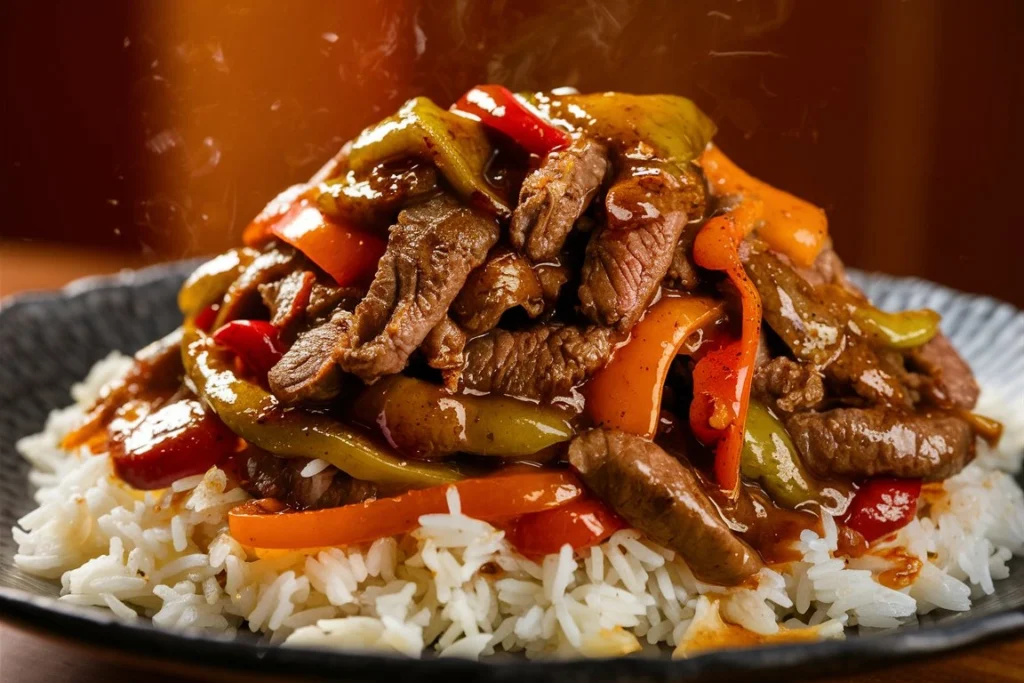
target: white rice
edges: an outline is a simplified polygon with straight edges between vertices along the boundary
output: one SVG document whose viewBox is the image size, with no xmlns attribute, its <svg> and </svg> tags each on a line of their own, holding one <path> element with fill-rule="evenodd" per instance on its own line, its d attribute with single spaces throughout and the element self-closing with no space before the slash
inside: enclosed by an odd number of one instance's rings
<svg viewBox="0 0 1024 683">
<path fill-rule="evenodd" d="M 430 647 L 442 656 L 474 658 L 500 651 L 525 653 L 527 657 L 625 654 L 664 645 L 683 655 L 707 646 L 706 637 L 740 625 L 765 641 L 802 629 L 811 638 L 843 637 L 845 628 L 882 629 L 903 625 L 936 608 L 964 611 L 976 596 L 994 592 L 994 581 L 1007 577 L 1010 556 L 1024 552 L 1024 495 L 1006 470 L 1018 469 L 1024 446 L 1024 408 L 1015 397 L 984 395 L 979 410 L 1005 421 L 1007 430 L 1000 452 L 984 452 L 975 463 L 944 483 L 944 495 L 888 543 L 854 562 L 836 557 L 836 524 L 826 516 L 823 536 L 804 530 L 797 544 L 801 560 L 761 571 L 754 587 L 725 589 L 700 583 L 673 552 L 649 542 L 633 529 L 617 532 L 605 543 L 575 556 L 569 546 L 537 563 L 517 554 L 495 527 L 461 514 L 457 492 L 449 489 L 447 514 L 424 515 L 414 533 L 361 546 L 305 552 L 255 551 L 242 547 L 226 533 L 227 512 L 247 497 L 218 469 L 176 481 L 167 491 L 142 494 L 127 487 L 113 476 L 108 456 L 64 452 L 57 446 L 104 383 L 126 369 L 128 359 L 114 355 L 98 363 L 85 381 L 71 390 L 75 405 L 52 413 L 42 433 L 21 440 L 17 448 L 31 464 L 38 508 L 24 516 L 12 532 L 20 550 L 14 559 L 21 571 L 61 581 L 61 601 L 107 608 L 123 619 L 150 617 L 159 627 L 229 632 L 245 627 L 286 645 L 384 650 L 416 657 Z M 891 566 L 881 555 L 897 546 L 924 562 L 914 582 L 898 591 L 878 583 L 879 574 Z M 316 475 L 327 465 L 312 460 L 302 474 Z"/>
</svg>

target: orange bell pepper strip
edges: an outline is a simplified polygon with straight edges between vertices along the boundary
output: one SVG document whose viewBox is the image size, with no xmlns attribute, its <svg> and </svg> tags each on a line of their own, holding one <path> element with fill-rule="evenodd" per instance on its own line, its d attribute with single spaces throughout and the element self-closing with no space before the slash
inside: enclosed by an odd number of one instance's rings
<svg viewBox="0 0 1024 683">
<path fill-rule="evenodd" d="M 580 497 L 585 491 L 576 476 L 568 471 L 538 470 L 534 472 L 502 475 L 463 480 L 453 484 L 411 491 L 402 495 L 334 508 L 300 512 L 288 511 L 277 501 L 251 501 L 229 512 L 229 530 L 234 539 L 246 546 L 267 549 L 298 549 L 359 544 L 411 531 L 416 528 L 422 515 L 444 513 L 449 510 L 446 495 L 450 485 L 459 492 L 462 513 L 479 520 L 490 521 L 503 520 L 562 506 Z"/>
<path fill-rule="evenodd" d="M 763 207 L 763 224 L 758 227 L 758 234 L 771 248 L 790 257 L 796 264 L 807 267 L 811 266 L 828 240 L 828 230 L 827 219 L 822 209 L 753 177 L 738 167 L 715 146 L 709 145 L 700 158 L 700 163 L 708 180 L 712 193 L 718 195 L 737 194 L 746 199 L 760 200 Z"/>
<path fill-rule="evenodd" d="M 694 435 L 706 445 L 715 445 L 715 474 L 720 487 L 732 496 L 738 492 L 745 423 L 759 339 L 762 313 L 760 299 L 756 288 L 745 272 L 739 256 L 739 245 L 761 217 L 761 203 L 749 201 L 741 204 L 731 213 L 712 218 L 701 229 L 694 243 L 694 260 L 701 267 L 725 272 L 739 291 L 742 311 L 741 338 L 722 342 L 698 361 L 693 370 L 694 395 L 689 416 Z"/>
<path fill-rule="evenodd" d="M 609 363 L 596 374 L 584 389 L 587 414 L 600 426 L 615 429 L 653 439 L 657 429 L 664 386 L 670 365 L 684 342 L 694 332 L 721 317 L 724 311 L 724 304 L 711 298 L 667 295 L 653 305 L 633 329 L 629 341 L 617 349 Z"/>
</svg>

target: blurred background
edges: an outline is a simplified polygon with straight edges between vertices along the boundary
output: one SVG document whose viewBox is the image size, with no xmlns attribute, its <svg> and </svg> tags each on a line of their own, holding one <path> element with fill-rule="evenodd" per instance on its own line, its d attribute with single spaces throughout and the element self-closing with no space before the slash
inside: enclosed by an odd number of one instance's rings
<svg viewBox="0 0 1024 683">
<path fill-rule="evenodd" d="M 1017 52 L 1024 36 L 1024 1 L 851 0 L 566 0 L 384 0 L 334 1 L 178 0 L 174 2 L 7 0 L 0 9 L 4 104 L 0 111 L 0 189 L 4 210 L 0 243 L 0 293 L 61 284 L 72 276 L 216 252 L 236 243 L 246 222 L 282 187 L 305 179 L 359 129 L 394 111 L 407 98 L 424 93 L 446 106 L 474 83 L 497 82 L 519 90 L 571 85 L 585 91 L 613 89 L 686 94 L 719 122 L 718 144 L 748 171 L 826 208 L 837 251 L 851 266 L 923 277 L 1024 304 L 1019 267 L 1024 219 L 1021 197 L 1023 60 Z"/>
</svg>

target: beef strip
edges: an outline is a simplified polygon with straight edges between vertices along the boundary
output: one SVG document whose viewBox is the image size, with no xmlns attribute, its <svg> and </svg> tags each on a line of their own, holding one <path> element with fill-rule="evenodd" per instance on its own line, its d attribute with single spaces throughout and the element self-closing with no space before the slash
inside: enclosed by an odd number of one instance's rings
<svg viewBox="0 0 1024 683">
<path fill-rule="evenodd" d="M 570 270 L 565 266 L 557 264 L 542 264 L 535 267 L 534 271 L 541 288 L 546 309 L 550 309 L 557 300 L 562 288 L 568 281 L 570 277 Z"/>
<path fill-rule="evenodd" d="M 933 403 L 943 407 L 952 407 L 967 410 L 973 409 L 981 392 L 970 368 L 945 336 L 940 332 L 927 343 L 910 351 L 907 356 L 910 365 L 925 375 L 926 379 L 923 389 Z"/>
<path fill-rule="evenodd" d="M 353 286 L 341 287 L 329 278 L 316 280 L 312 286 L 305 312 L 307 323 L 319 323 L 327 320 L 336 309 L 353 310 L 365 294 L 365 287 L 359 287 Z"/>
<path fill-rule="evenodd" d="M 364 178 L 357 180 L 351 173 L 340 181 L 327 184 L 318 202 L 320 206 L 328 214 L 345 222 L 368 226 L 386 226 L 404 205 L 413 203 L 437 191 L 437 172 L 433 165 L 416 161 L 412 163 L 404 162 L 398 165 L 387 164 L 378 166 Z"/>
<path fill-rule="evenodd" d="M 837 311 L 838 307 L 830 307 L 822 298 L 819 291 L 773 253 L 753 248 L 746 254 L 745 269 L 757 288 L 761 298 L 764 320 L 789 348 L 798 361 L 811 363 L 821 369 L 827 379 L 839 390 L 846 386 L 852 387 L 856 394 L 872 403 L 897 406 L 909 406 L 909 397 L 899 381 L 883 364 L 871 348 L 861 338 L 845 333 L 845 322 Z"/>
<path fill-rule="evenodd" d="M 303 260 L 301 256 L 290 249 L 271 249 L 256 257 L 229 288 L 218 312 L 218 321 L 224 322 L 247 317 L 253 304 L 259 300 L 260 286 L 281 279 L 299 267 Z"/>
<path fill-rule="evenodd" d="M 575 140 L 569 147 L 549 153 L 539 168 L 526 178 L 521 188 L 518 204 L 513 213 L 510 226 L 510 238 L 514 247 L 535 263 L 556 259 L 570 231 L 588 206 L 603 181 L 609 166 L 607 149 L 603 143 L 584 137 Z"/>
<path fill-rule="evenodd" d="M 345 333 L 346 323 L 341 318 L 345 311 L 339 311 L 333 318 L 300 334 L 294 343 L 268 373 L 268 382 L 271 390 L 283 403 L 292 404 L 309 400 L 317 401 L 330 399 L 337 395 L 341 388 L 342 376 L 333 356 Z"/>
<path fill-rule="evenodd" d="M 583 381 L 606 363 L 613 349 L 613 332 L 607 328 L 563 326 L 554 324 L 547 324 L 516 332 L 496 329 L 469 342 L 465 349 L 466 362 L 463 373 L 464 386 L 472 390 L 545 401 L 569 395 L 572 389 Z"/>
<path fill-rule="evenodd" d="M 244 467 L 240 468 L 241 487 L 253 497 L 278 499 L 297 509 L 319 509 L 336 507 L 375 499 L 380 492 L 377 485 L 372 482 L 354 479 L 332 465 L 311 477 L 302 477 L 301 472 L 310 461 L 303 458 L 284 458 L 250 447 L 245 454 Z"/>
<path fill-rule="evenodd" d="M 392 227 L 387 246 L 367 295 L 344 321 L 346 332 L 335 351 L 335 359 L 343 369 L 370 383 L 382 376 L 399 372 L 405 367 L 409 356 L 446 314 L 451 303 L 462 288 L 470 272 L 483 263 L 488 252 L 498 239 L 499 229 L 495 219 L 466 207 L 451 196 L 438 196 L 427 202 L 405 210 L 399 214 L 398 223 Z"/>
<path fill-rule="evenodd" d="M 697 222 L 691 222 L 683 231 L 675 247 L 670 265 L 665 278 L 665 285 L 671 288 L 686 291 L 693 291 L 701 284 L 697 268 L 692 256 L 693 246 L 697 234 L 702 226 Z"/>
<path fill-rule="evenodd" d="M 763 567 L 762 561 L 752 548 L 735 536 L 703 489 L 697 476 L 688 464 L 673 457 L 653 443 L 636 436 L 613 430 L 595 429 L 576 436 L 569 448 L 569 460 L 591 490 L 627 521 L 655 541 L 679 553 L 698 579 L 718 585 L 736 585 Z"/>
<path fill-rule="evenodd" d="M 470 335 L 478 335 L 496 327 L 503 314 L 512 308 L 522 307 L 530 317 L 536 317 L 545 310 L 544 292 L 536 274 L 526 259 L 507 247 L 498 247 L 490 253 L 484 265 L 470 273 L 465 285 L 451 306 L 451 315 Z"/>
<path fill-rule="evenodd" d="M 636 323 L 657 291 L 671 264 L 675 247 L 695 208 L 704 204 L 694 199 L 695 195 L 703 198 L 704 184 L 691 168 L 682 173 L 674 166 L 660 165 L 653 161 L 630 161 L 625 164 L 606 197 L 607 222 L 595 231 L 587 245 L 579 294 L 582 311 L 595 323 L 627 331 Z"/>
<path fill-rule="evenodd" d="M 929 416 L 882 409 L 840 408 L 820 413 L 810 412 L 793 414 L 785 423 L 803 459 L 812 470 L 823 476 L 863 477 L 884 476 L 940 480 L 956 474 L 975 456 L 975 436 L 970 426 L 959 418 L 943 415 Z"/>
<path fill-rule="evenodd" d="M 260 285 L 259 290 L 264 302 L 270 312 L 270 322 L 278 328 L 285 339 L 292 340 L 297 332 L 296 326 L 304 322 L 306 310 L 316 279 L 315 273 L 307 270 L 296 270 L 276 282 Z"/>
<path fill-rule="evenodd" d="M 753 380 L 753 391 L 755 396 L 781 413 L 789 413 L 816 408 L 824 399 L 824 385 L 820 373 L 810 364 L 796 362 L 786 357 L 777 357 L 757 366 Z"/>
<path fill-rule="evenodd" d="M 429 366 L 436 369 L 441 370 L 445 386 L 452 391 L 457 390 L 461 377 L 464 360 L 463 352 L 467 341 L 467 334 L 446 315 L 440 323 L 433 328 L 425 338 L 420 348 Z"/>
</svg>

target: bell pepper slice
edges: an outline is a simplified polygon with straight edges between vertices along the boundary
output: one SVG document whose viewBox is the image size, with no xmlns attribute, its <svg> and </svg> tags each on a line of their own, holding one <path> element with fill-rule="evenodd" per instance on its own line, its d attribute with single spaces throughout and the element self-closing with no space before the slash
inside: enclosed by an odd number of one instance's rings
<svg viewBox="0 0 1024 683">
<path fill-rule="evenodd" d="M 941 316 L 936 312 L 929 309 L 925 309 L 897 312 L 886 312 L 868 304 L 862 304 L 854 309 L 851 315 L 851 321 L 859 332 L 879 344 L 893 349 L 909 349 L 925 344 L 938 333 Z"/>
<path fill-rule="evenodd" d="M 457 101 L 450 109 L 454 112 L 467 115 L 510 138 L 529 153 L 542 156 L 557 148 L 567 146 L 571 141 L 571 136 L 566 132 L 553 126 L 523 102 L 517 99 L 511 91 L 501 85 L 478 85 L 470 90 Z"/>
<path fill-rule="evenodd" d="M 237 451 L 240 442 L 237 436 L 197 400 L 187 399 L 167 404 L 147 415 L 139 422 L 121 430 L 116 419 L 110 426 L 111 437 L 109 443 L 114 470 L 118 477 L 136 489 L 149 490 L 164 488 L 180 478 L 203 473 Z"/>
<path fill-rule="evenodd" d="M 386 246 L 384 240 L 374 235 L 328 219 L 310 200 L 302 198 L 282 215 L 272 228 L 273 234 L 300 251 L 334 279 L 340 287 L 366 282 L 372 277 Z"/>
<path fill-rule="evenodd" d="M 732 496 L 738 494 L 741 456 L 744 440 L 744 430 L 759 338 L 762 313 L 759 292 L 747 275 L 740 260 L 739 247 L 744 237 L 751 231 L 761 215 L 761 205 L 757 202 L 743 202 L 730 213 L 713 218 L 702 227 L 694 242 L 694 260 L 701 267 L 725 272 L 739 292 L 742 311 L 740 339 L 726 340 L 711 350 L 698 361 L 693 370 L 694 396 L 690 411 L 690 425 L 696 437 L 706 445 L 715 445 L 715 474 L 719 485 Z"/>
<path fill-rule="evenodd" d="M 907 525 L 916 515 L 922 484 L 918 479 L 888 479 L 880 478 L 868 480 L 857 491 L 843 520 L 846 525 L 858 532 L 870 543 Z"/>
<path fill-rule="evenodd" d="M 580 498 L 560 507 L 522 516 L 505 525 L 506 536 L 514 547 L 525 556 L 534 558 L 559 552 L 566 543 L 577 551 L 602 543 L 617 531 L 628 527 L 627 523 L 600 501 L 592 498 Z"/>
<path fill-rule="evenodd" d="M 290 549 L 353 545 L 408 532 L 418 527 L 421 515 L 448 513 L 447 493 L 449 486 L 436 486 L 399 495 L 336 508 L 299 512 L 283 511 L 280 504 L 253 501 L 229 512 L 229 530 L 234 539 L 246 546 L 269 549 Z M 462 513 L 476 519 L 487 521 L 506 519 L 562 506 L 583 495 L 583 487 L 571 472 L 547 470 L 530 473 L 503 475 L 464 480 L 453 485 L 459 493 Z"/>
<path fill-rule="evenodd" d="M 236 320 L 227 323 L 216 330 L 212 335 L 214 342 L 229 349 L 239 357 L 248 369 L 259 377 L 265 378 L 270 369 L 279 361 L 286 350 L 277 329 L 270 322 L 255 320 Z"/>
<path fill-rule="evenodd" d="M 771 248 L 786 255 L 799 265 L 809 268 L 828 241 L 828 228 L 826 215 L 822 209 L 751 176 L 737 166 L 716 147 L 710 144 L 700 157 L 699 162 L 703 169 L 712 193 L 718 195 L 737 194 L 747 200 L 759 200 L 763 206 L 763 224 L 758 226 L 758 234 Z"/>
<path fill-rule="evenodd" d="M 247 247 L 260 248 L 273 238 L 272 228 L 310 191 L 310 186 L 305 184 L 297 184 L 286 189 L 281 192 L 265 206 L 263 210 L 257 215 L 243 231 L 243 242 Z"/>
<path fill-rule="evenodd" d="M 724 304 L 710 297 L 665 296 L 652 306 L 632 331 L 629 341 L 616 350 L 608 364 L 598 372 L 584 388 L 587 412 L 597 425 L 651 438 L 656 434 L 664 386 L 671 363 L 686 339 L 696 331 L 720 318 L 724 312 Z"/>
<path fill-rule="evenodd" d="M 181 343 L 182 359 L 187 380 L 196 393 L 233 432 L 254 446 L 283 457 L 321 458 L 355 478 L 414 488 L 423 488 L 460 480 L 464 477 L 459 470 L 448 464 L 410 462 L 385 445 L 376 442 L 357 429 L 324 415 L 299 409 L 286 409 L 275 396 L 257 384 L 242 379 L 233 372 L 227 352 L 214 344 L 212 338 L 187 325 Z"/>
<path fill-rule="evenodd" d="M 186 316 L 197 315 L 208 306 L 218 304 L 231 285 L 242 273 L 249 264 L 258 256 L 258 251 L 244 247 L 229 250 L 204 263 L 189 275 L 179 291 L 178 298 L 179 310 Z"/>
</svg>

